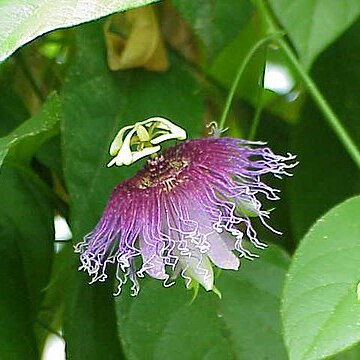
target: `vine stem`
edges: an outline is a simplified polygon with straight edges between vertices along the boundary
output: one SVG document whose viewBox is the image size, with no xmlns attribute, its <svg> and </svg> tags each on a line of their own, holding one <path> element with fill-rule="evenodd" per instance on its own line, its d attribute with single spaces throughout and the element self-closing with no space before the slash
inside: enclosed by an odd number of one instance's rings
<svg viewBox="0 0 360 360">
<path fill-rule="evenodd" d="M 264 57 L 264 63 L 262 71 L 259 79 L 260 83 L 259 93 L 257 103 L 257 107 L 255 113 L 249 133 L 248 138 L 249 142 L 254 140 L 257 129 L 260 122 L 261 113 L 263 108 L 264 87 L 266 68 L 267 48 L 265 48 Z"/>
<path fill-rule="evenodd" d="M 314 82 L 298 59 L 294 52 L 285 40 L 281 38 L 277 38 L 276 41 L 281 50 L 301 79 L 310 95 L 321 111 L 328 124 L 333 130 L 350 156 L 359 168 L 360 170 L 360 154 L 359 150 L 341 123 L 339 119 L 317 87 Z M 257 0 L 257 6 L 259 11 L 263 17 L 271 33 L 277 34 L 279 30 L 271 14 L 264 1 L 265 0 Z"/>
<path fill-rule="evenodd" d="M 277 37 L 280 37 L 284 35 L 284 33 L 280 31 L 276 31 L 271 33 L 270 35 L 263 38 L 256 42 L 251 48 L 239 66 L 226 100 L 223 112 L 219 122 L 219 129 L 224 129 L 225 121 L 228 115 L 231 105 L 233 99 L 239 82 L 248 64 L 253 56 L 257 51 L 259 49 L 271 40 Z"/>
</svg>

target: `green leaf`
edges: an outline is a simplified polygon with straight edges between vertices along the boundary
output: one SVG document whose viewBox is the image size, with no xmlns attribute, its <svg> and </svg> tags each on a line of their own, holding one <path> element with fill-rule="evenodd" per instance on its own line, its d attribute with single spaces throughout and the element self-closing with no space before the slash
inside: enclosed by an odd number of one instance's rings
<svg viewBox="0 0 360 360">
<path fill-rule="evenodd" d="M 229 42 L 213 61 L 209 69 L 209 74 L 217 80 L 221 84 L 228 89 L 230 89 L 240 65 L 251 49 L 264 35 L 257 22 L 256 19 L 251 19 L 246 26 L 241 29 L 231 42 Z M 236 91 L 237 95 L 256 106 L 258 105 L 260 88 L 259 83 L 259 79 L 265 65 L 265 50 L 261 49 L 253 56 L 241 78 Z"/>
<path fill-rule="evenodd" d="M 17 64 L 9 61 L 4 64 L 0 65 L 0 111 L 1 115 L 0 128 L 0 138 L 6 135 L 16 128 L 22 122 L 29 118 L 29 114 L 22 99 L 14 89 L 13 82 L 14 84 L 14 73 L 17 68 Z"/>
<path fill-rule="evenodd" d="M 357 345 L 338 354 L 329 358 L 331 360 L 358 360 L 360 357 L 360 344 L 358 343 Z"/>
<path fill-rule="evenodd" d="M 121 360 L 123 357 L 119 343 L 116 335 L 115 320 L 115 314 L 113 309 L 112 282 L 100 283 L 89 285 L 87 275 L 82 273 L 77 273 L 77 259 L 73 253 L 69 261 L 73 265 L 65 289 L 65 307 L 63 317 L 63 325 L 64 337 L 66 341 L 66 355 L 68 359 L 81 360 L 85 358 L 91 360 L 104 359 L 108 360 L 117 359 Z"/>
<path fill-rule="evenodd" d="M 165 290 L 160 283 L 154 280 L 145 281 L 137 298 L 129 298 L 128 294 L 122 294 L 117 300 L 117 311 L 119 322 L 119 331 L 127 357 L 131 359 L 161 359 L 169 357 L 169 351 L 174 360 L 191 358 L 198 359 L 228 359 L 232 357 L 229 340 L 222 333 L 222 325 L 215 310 L 218 302 L 216 295 L 201 293 L 192 304 L 188 293 L 182 284 L 177 285 Z"/>
<path fill-rule="evenodd" d="M 0 340 L 1 344 L 0 351 L 0 357 L 4 359 L 9 359 L 20 360 L 25 359 L 34 360 L 39 359 L 35 338 L 32 328 L 32 316 L 31 305 L 29 299 L 29 295 L 27 290 L 23 264 L 22 257 L 16 241 L 18 234 L 15 226 L 7 218 L 1 215 L 0 220 L 0 254 L 1 258 L 0 267 L 1 294 L 0 299 Z"/>
<path fill-rule="evenodd" d="M 233 0 L 229 1 L 203 0 L 199 1 L 185 0 L 172 0 L 173 4 L 183 16 L 188 23 L 193 27 L 194 31 L 199 37 L 205 45 L 207 56 L 212 58 L 233 39 L 248 21 L 253 12 L 250 0 Z"/>
<path fill-rule="evenodd" d="M 335 40 L 356 20 L 360 13 L 360 2 L 357 0 L 294 0 L 290 1 L 286 0 L 269 0 L 272 7 L 276 15 L 288 34 L 299 54 L 302 63 L 309 69 L 317 56 L 328 46 Z"/>
<path fill-rule="evenodd" d="M 63 183 L 63 170 L 61 150 L 61 136 L 62 135 L 58 134 L 42 144 L 39 148 L 35 155 L 38 160 L 49 169 L 53 171 L 58 175 Z"/>
<path fill-rule="evenodd" d="M 114 13 L 149 4 L 158 0 L 116 0 L 109 2 L 100 1 L 84 2 L 80 2 L 76 0 L 61 0 L 57 1 L 37 0 L 3 0 L 0 4 L 0 17 L 2 20 L 0 26 L 0 62 L 12 54 L 15 50 L 34 39 L 50 31 L 56 29 L 69 27 L 100 18 Z"/>
<path fill-rule="evenodd" d="M 33 172 L 25 168 L 5 166 L 1 169 L 0 182 L 0 193 L 1 203 L 0 216 L 4 216 L 11 221 L 12 226 L 15 228 L 17 245 L 21 254 L 27 283 L 28 289 L 32 303 L 34 309 L 38 309 L 43 296 L 42 292 L 48 281 L 52 260 L 54 235 L 53 220 L 53 210 L 49 201 L 44 195 L 42 188 L 39 184 L 39 180 Z"/>
<path fill-rule="evenodd" d="M 222 271 L 217 285 L 222 294 L 219 306 L 228 330 L 231 334 L 231 341 L 239 358 L 252 360 L 269 358 L 278 360 L 287 359 L 286 351 L 281 332 L 280 307 L 280 297 L 286 270 L 289 264 L 289 256 L 283 251 L 274 245 L 270 245 L 267 249 L 259 253 L 260 257 L 251 262 L 243 261 L 239 272 Z"/>
<path fill-rule="evenodd" d="M 77 28 L 77 57 L 69 70 L 64 86 L 62 96 L 63 113 L 62 130 L 64 175 L 71 201 L 70 206 L 72 232 L 74 241 L 78 242 L 96 223 L 105 204 L 107 196 L 117 181 L 115 173 L 105 168 L 108 158 L 107 150 L 110 142 L 118 129 L 116 115 L 120 106 L 124 104 L 121 98 L 121 87 L 114 81 L 107 69 L 104 57 L 104 47 L 101 27 L 97 22 Z M 89 280 L 86 275 L 77 271 L 79 262 L 75 254 L 72 254 L 72 271 L 67 285 L 63 323 L 64 336 L 67 344 L 66 351 L 68 359 L 121 359 L 121 351 L 116 333 L 113 305 L 111 280 L 104 286 L 88 284 Z"/>
<path fill-rule="evenodd" d="M 89 24 L 77 29 L 77 57 L 66 78 L 62 96 L 64 119 L 62 123 L 62 134 L 65 178 L 71 199 L 71 223 L 75 242 L 80 241 L 97 223 L 105 206 L 108 197 L 114 186 L 127 176 L 131 176 L 139 165 L 110 169 L 105 166 L 112 159 L 108 153 L 110 144 L 120 128 L 152 116 L 165 116 L 186 129 L 192 137 L 198 135 L 201 127 L 202 97 L 196 82 L 179 58 L 172 58 L 171 70 L 160 74 L 140 70 L 109 72 L 104 55 L 105 49 L 102 26 L 103 22 Z M 111 360 L 120 356 L 113 309 L 112 282 L 110 277 L 106 285 L 88 285 L 89 277 L 85 274 L 79 273 L 74 265 L 73 275 L 68 288 L 64 318 L 64 331 L 67 343 L 67 354 L 73 359 L 95 359 L 104 358 L 105 353 Z M 80 262 L 76 258 L 76 267 Z"/>
<path fill-rule="evenodd" d="M 44 290 L 48 282 L 52 260 L 54 232 L 53 227 L 53 209 L 44 195 L 35 175 L 29 170 L 16 167 L 5 166 L 1 169 L 0 180 L 0 196 L 1 200 L 0 217 L 0 248 L 1 258 L 0 269 L 1 285 L 0 308 L 0 358 L 9 359 L 38 359 L 33 327 L 44 294 Z"/>
<path fill-rule="evenodd" d="M 287 358 L 280 330 L 279 298 L 284 276 L 289 260 L 286 254 L 273 245 L 261 253 L 261 257 L 253 262 L 243 262 L 239 272 L 222 271 L 217 281 L 217 286 L 223 295 L 221 300 L 214 294 L 201 291 L 193 302 L 181 279 L 173 287 L 164 288 L 159 281 L 152 279 L 144 279 L 140 285 L 141 289 L 137 298 L 132 298 L 124 292 L 116 300 L 116 307 L 118 318 L 118 325 L 124 350 L 130 359 L 160 359 L 167 358 L 171 350 L 171 359 L 225 359 L 234 358 L 254 360 L 267 358 L 280 360 Z"/>
<path fill-rule="evenodd" d="M 307 99 L 299 116 L 301 120 L 295 127 L 291 142 L 291 152 L 297 155 L 300 164 L 294 171 L 294 177 L 289 181 L 291 218 L 295 237 L 299 240 L 305 233 L 315 220 L 336 204 L 360 192 L 359 171 L 348 155 L 339 141 L 324 120 L 323 116 L 311 99 Z M 360 21 L 358 21 L 315 62 L 312 73 L 313 78 L 354 141 L 360 144 L 360 124 L 359 120 L 360 104 L 358 97 L 360 90 L 360 72 L 358 71 L 360 46 Z M 315 151 L 314 144 L 318 144 Z"/>
<path fill-rule="evenodd" d="M 40 145 L 59 131 L 60 111 L 60 101 L 55 93 L 50 95 L 38 114 L 34 115 L 31 119 L 27 120 L 5 137 L 0 138 L 0 168 L 7 155 L 10 155 L 18 161 L 28 162 L 32 156 Z"/>
<path fill-rule="evenodd" d="M 282 302 L 282 309 L 285 338 L 291 360 L 311 359 L 320 359 L 336 353 L 360 341 L 360 305 L 357 298 L 356 289 L 360 279 L 359 261 L 360 257 L 360 223 L 356 220 L 360 211 L 360 196 L 346 201 L 329 211 L 324 217 L 320 218 L 304 238 L 295 254 L 286 279 Z"/>
</svg>

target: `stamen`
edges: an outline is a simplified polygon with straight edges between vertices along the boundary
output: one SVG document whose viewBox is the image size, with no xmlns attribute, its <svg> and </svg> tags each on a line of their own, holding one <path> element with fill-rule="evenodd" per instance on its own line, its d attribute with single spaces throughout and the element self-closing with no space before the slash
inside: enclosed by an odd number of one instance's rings
<svg viewBox="0 0 360 360">
<path fill-rule="evenodd" d="M 115 158 L 110 161 L 107 166 L 110 167 L 114 165 L 119 166 L 126 165 L 130 165 L 140 159 L 147 156 L 153 155 L 160 151 L 161 147 L 159 144 L 170 139 L 185 140 L 187 136 L 186 131 L 168 120 L 161 117 L 153 117 L 123 128 L 119 131 L 111 144 L 109 152 Z M 131 145 L 137 145 L 136 151 L 131 149 Z M 123 138 L 125 134 L 129 130 L 124 140 Z"/>
</svg>

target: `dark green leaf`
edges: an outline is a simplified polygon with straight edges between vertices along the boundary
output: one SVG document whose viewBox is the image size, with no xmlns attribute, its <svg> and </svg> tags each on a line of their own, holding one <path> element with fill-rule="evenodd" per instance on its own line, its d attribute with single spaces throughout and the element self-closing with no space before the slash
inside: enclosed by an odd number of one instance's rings
<svg viewBox="0 0 360 360">
<path fill-rule="evenodd" d="M 116 175 L 106 170 L 107 150 L 111 138 L 117 131 L 116 115 L 120 106 L 125 104 L 121 101 L 120 88 L 113 80 L 106 67 L 101 25 L 95 23 L 79 28 L 77 32 L 77 57 L 66 78 L 62 96 L 64 117 L 62 124 L 62 130 L 64 165 L 64 175 L 72 201 L 70 208 L 73 237 L 76 243 L 94 226 L 106 201 L 107 195 L 116 182 Z M 113 307 L 111 280 L 106 286 L 89 286 L 87 276 L 77 271 L 78 261 L 73 253 L 72 271 L 66 290 L 66 294 L 63 327 L 67 345 L 66 350 L 68 358 L 75 359 L 114 359 L 121 358 L 121 351 L 116 335 Z"/>
<path fill-rule="evenodd" d="M 5 0 L 0 3 L 0 18 L 2 19 L 0 27 L 0 62 L 12 54 L 16 49 L 43 34 L 55 29 L 69 27 L 93 20 L 118 12 L 148 4 L 158 0 L 117 0 L 109 2 L 80 2 L 76 0 L 62 0 L 51 2 L 44 0 Z"/>
<path fill-rule="evenodd" d="M 296 169 L 294 178 L 290 182 L 290 200 L 291 216 L 295 238 L 300 239 L 315 220 L 333 206 L 359 191 L 359 174 L 358 170 L 328 125 L 312 100 L 308 99 L 300 116 L 301 121 L 294 129 L 291 151 L 298 156 L 300 163 Z M 360 47 L 360 20 L 341 38 L 319 58 L 314 67 L 312 75 L 335 111 L 355 142 L 360 143 L 360 124 L 359 120 L 360 104 L 358 97 L 360 90 L 360 74 L 358 70 Z"/>
<path fill-rule="evenodd" d="M 32 302 L 34 309 L 38 310 L 43 294 L 42 292 L 47 285 L 52 259 L 54 234 L 53 223 L 53 211 L 49 202 L 44 195 L 42 188 L 39 185 L 39 180 L 34 173 L 27 169 L 8 167 L 3 167 L 0 176 L 0 192 L 1 204 L 0 215 L 6 217 L 10 221 L 16 231 L 16 237 L 17 245 L 21 254 L 27 283 L 22 285 L 27 286 Z"/>
<path fill-rule="evenodd" d="M 0 340 L 1 344 L 0 351 L 0 357 L 4 359 L 22 360 L 24 359 L 35 360 L 39 358 L 38 356 L 35 338 L 32 328 L 32 323 L 34 314 L 31 310 L 31 305 L 26 285 L 26 278 L 24 272 L 24 267 L 21 253 L 17 243 L 18 234 L 15 225 L 11 223 L 3 214 L 0 218 L 0 254 L 1 258 L 0 267 L 1 294 L 0 299 Z"/>
<path fill-rule="evenodd" d="M 40 112 L 30 119 L 22 124 L 5 137 L 0 138 L 0 167 L 7 155 L 10 155 L 18 161 L 28 161 L 40 145 L 59 131 L 60 111 L 60 103 L 56 94 L 53 94 L 47 99 Z"/>
<path fill-rule="evenodd" d="M 53 212 L 38 183 L 39 181 L 30 170 L 5 166 L 1 169 L 0 180 L 0 196 L 1 200 L 0 217 L 0 242 L 1 262 L 0 267 L 1 285 L 0 308 L 0 358 L 7 359 L 38 359 L 36 344 L 33 331 L 33 326 L 36 319 L 49 277 L 52 259 L 54 234 L 53 227 Z"/>
<path fill-rule="evenodd" d="M 279 193 L 280 200 L 276 201 L 269 201 L 266 199 L 262 199 L 262 205 L 264 209 L 272 209 L 269 222 L 273 228 L 281 232 L 282 236 L 273 232 L 266 228 L 260 223 L 256 229 L 262 242 L 279 244 L 290 252 L 292 252 L 296 243 L 292 229 L 290 208 L 288 192 L 288 187 L 296 178 L 299 166 L 290 171 L 295 176 L 279 179 L 270 177 L 266 179 L 266 184 L 281 191 Z M 256 136 L 256 140 L 267 142 L 269 147 L 277 154 L 286 154 L 289 150 L 289 134 L 291 134 L 291 125 L 283 121 L 279 118 L 271 115 L 267 112 L 263 112 Z"/>
<path fill-rule="evenodd" d="M 284 27 L 297 50 L 301 60 L 306 67 L 309 68 L 317 56 L 328 46 L 335 40 L 356 20 L 360 13 L 360 2 L 357 0 L 294 0 L 290 1 L 286 0 L 270 0 L 270 3 L 277 17 Z"/>
<path fill-rule="evenodd" d="M 239 359 L 247 359 L 252 360 L 269 359 L 286 360 L 287 356 L 281 332 L 280 317 L 280 297 L 286 270 L 289 264 L 289 258 L 287 254 L 275 246 L 271 245 L 267 249 L 259 253 L 260 257 L 252 262 L 243 262 L 239 272 L 232 272 L 222 271 L 218 283 L 218 287 L 222 293 L 222 298 L 219 305 L 226 326 L 231 335 L 231 342 Z"/>
<path fill-rule="evenodd" d="M 356 290 L 360 279 L 359 261 L 360 257 L 360 223 L 354 220 L 360 212 L 360 197 L 355 197 L 335 207 L 317 222 L 304 238 L 296 252 L 288 273 L 283 294 L 282 309 L 285 337 L 291 360 L 304 360 L 321 359 L 338 352 L 360 341 L 360 313 Z"/>
<path fill-rule="evenodd" d="M 63 168 L 61 150 L 61 138 L 60 133 L 59 135 L 52 137 L 41 146 L 36 153 L 36 158 L 45 166 L 53 171 L 58 175 L 61 180 L 63 180 Z"/>
<path fill-rule="evenodd" d="M 20 123 L 29 118 L 29 114 L 21 97 L 15 92 L 13 88 L 14 80 L 14 72 L 16 71 L 16 67 L 14 63 L 7 62 L 0 66 L 0 112 L 1 116 L 0 125 L 0 138 L 6 135 L 16 128 Z"/>
<path fill-rule="evenodd" d="M 131 298 L 125 292 L 117 298 L 118 327 L 126 354 L 131 359 L 160 359 L 168 357 L 171 350 L 171 359 L 244 359 L 255 360 L 267 358 L 280 360 L 287 358 L 280 331 L 279 299 L 283 279 L 289 261 L 287 256 L 276 247 L 272 246 L 261 254 L 261 258 L 251 262 L 243 262 L 242 267 L 238 272 L 223 271 L 217 280 L 217 285 L 222 294 L 221 301 L 216 295 L 202 291 L 191 304 L 191 295 L 185 289 L 181 279 L 175 286 L 165 289 L 157 280 L 143 280 L 138 298 Z"/>
<path fill-rule="evenodd" d="M 137 70 L 112 73 L 108 70 L 104 55 L 105 48 L 101 23 L 95 23 L 78 29 L 77 58 L 65 81 L 63 96 L 64 119 L 62 130 L 65 180 L 72 200 L 71 209 L 72 216 L 71 221 L 74 238 L 77 243 L 93 228 L 99 219 L 111 190 L 121 179 L 134 173 L 135 166 L 109 169 L 105 167 L 111 158 L 108 154 L 109 145 L 120 128 L 152 116 L 164 116 L 187 129 L 192 136 L 198 136 L 201 124 L 202 97 L 194 79 L 178 59 L 173 58 L 170 70 L 162 74 Z M 64 320 L 64 329 L 67 342 L 67 354 L 73 359 L 95 359 L 104 358 L 105 354 L 110 359 L 120 357 L 115 326 L 115 317 L 113 311 L 112 284 L 110 278 L 106 286 L 87 285 L 89 278 L 84 274 L 79 274 L 74 266 L 74 274 L 69 287 Z"/>
<path fill-rule="evenodd" d="M 107 360 L 117 359 L 121 360 L 123 358 L 116 334 L 115 321 L 115 314 L 113 310 L 113 299 L 112 295 L 113 287 L 110 280 L 104 284 L 89 285 L 87 275 L 82 273 L 77 273 L 77 259 L 74 254 L 68 261 L 73 265 L 69 276 L 68 283 L 65 288 L 65 306 L 63 318 L 63 325 L 64 335 L 66 342 L 66 350 L 67 358 L 77 360 L 87 359 L 92 360 L 102 359 Z"/>
<path fill-rule="evenodd" d="M 171 0 L 174 5 L 193 28 L 206 47 L 206 53 L 209 58 L 212 58 L 232 40 L 248 21 L 253 11 L 250 0 L 233 0 L 229 1 L 205 0 L 198 1 L 186 0 Z"/>
<path fill-rule="evenodd" d="M 217 314 L 218 300 L 215 294 L 200 294 L 192 305 L 190 295 L 181 283 L 168 289 L 163 288 L 160 282 L 153 280 L 144 281 L 139 295 L 135 298 L 130 298 L 128 294 L 123 294 L 118 298 L 117 305 L 119 324 L 119 331 L 127 357 L 131 359 L 166 359 L 171 351 L 171 358 L 175 360 L 192 358 L 197 359 L 227 359 L 232 358 L 233 349 L 231 349 L 229 335 L 224 333 L 223 325 L 219 318 L 223 314 Z"/>
</svg>

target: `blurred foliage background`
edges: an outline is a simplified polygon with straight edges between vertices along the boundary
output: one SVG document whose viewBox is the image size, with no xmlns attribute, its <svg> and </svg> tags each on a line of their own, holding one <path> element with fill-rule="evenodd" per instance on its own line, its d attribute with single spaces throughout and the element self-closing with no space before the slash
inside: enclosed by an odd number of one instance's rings
<svg viewBox="0 0 360 360">
<path fill-rule="evenodd" d="M 360 359 L 360 310 L 356 290 L 360 277 L 360 200 L 359 195 L 360 141 L 360 4 L 358 0 L 174 0 L 170 1 L 116 0 L 110 2 L 61 0 L 55 2 L 28 0 L 1 0 L 0 5 L 0 265 L 0 359 L 40 359 L 49 334 L 65 341 L 67 359 L 277 359 Z M 114 299 L 112 282 L 89 285 L 87 275 L 77 272 L 78 260 L 72 249 L 96 224 L 113 187 L 123 179 L 134 174 L 141 165 L 107 170 L 109 145 L 119 128 L 153 116 L 164 116 L 187 130 L 190 137 L 207 136 L 209 122 L 221 120 L 231 87 L 236 91 L 225 124 L 228 136 L 267 141 L 275 153 L 296 153 L 300 162 L 292 178 L 270 184 L 281 190 L 281 198 L 272 214 L 271 226 L 284 232 L 281 237 L 259 228 L 262 240 L 270 245 L 255 262 L 243 261 L 239 272 L 223 271 L 216 280 L 223 297 L 201 291 L 194 302 L 181 281 L 167 290 L 154 280 L 144 279 L 138 298 L 130 298 L 128 289 Z M 69 226 L 68 233 L 60 234 L 59 223 Z M 266 209 L 275 205 L 264 203 Z"/>
</svg>

